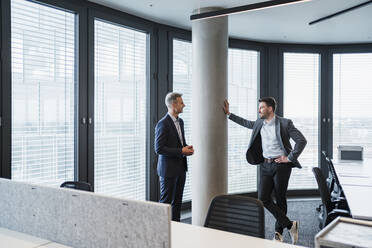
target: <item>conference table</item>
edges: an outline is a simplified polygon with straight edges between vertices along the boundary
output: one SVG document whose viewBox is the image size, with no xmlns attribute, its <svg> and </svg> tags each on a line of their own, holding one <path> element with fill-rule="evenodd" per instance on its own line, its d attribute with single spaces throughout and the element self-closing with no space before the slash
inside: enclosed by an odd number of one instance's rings
<svg viewBox="0 0 372 248">
<path fill-rule="evenodd" d="M 288 248 L 301 247 L 295 245 L 287 244 L 259 238 L 243 235 L 207 228 L 181 223 L 171 221 L 171 248 L 206 248 L 210 247 L 219 248 L 241 248 L 252 247 L 275 248 Z M 0 228 L 0 241 L 1 247 L 14 248 L 71 248 L 71 247 L 59 244 L 43 239 L 42 239 L 29 235 L 4 228 Z"/>
<path fill-rule="evenodd" d="M 347 201 L 351 212 L 352 217 L 356 219 L 368 220 L 372 220 L 372 159 L 365 159 L 362 161 L 340 160 L 335 160 L 333 163 L 338 177 Z"/>
<path fill-rule="evenodd" d="M 171 226 L 171 248 L 207 248 L 211 247 L 216 248 L 242 248 L 253 247 L 276 248 L 288 248 L 301 247 L 285 243 L 281 243 L 276 241 L 258 238 L 250 236 L 237 234 L 193 225 L 176 222 L 172 221 Z"/>
</svg>

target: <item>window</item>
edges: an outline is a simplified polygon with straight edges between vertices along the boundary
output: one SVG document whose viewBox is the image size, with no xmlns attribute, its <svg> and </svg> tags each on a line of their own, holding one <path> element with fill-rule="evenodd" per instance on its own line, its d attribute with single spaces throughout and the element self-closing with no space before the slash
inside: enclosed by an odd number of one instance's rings
<svg viewBox="0 0 372 248">
<path fill-rule="evenodd" d="M 337 146 L 344 145 L 353 145 L 362 146 L 364 150 L 363 153 L 364 158 L 372 158 L 372 105 L 372 101 L 370 89 L 372 84 L 372 53 L 352 53 L 350 54 L 334 54 L 333 57 L 333 157 L 337 159 L 338 153 Z"/>
<path fill-rule="evenodd" d="M 259 59 L 259 52 L 239 49 L 229 49 L 228 64 L 228 99 L 230 103 L 230 112 L 240 116 L 246 119 L 253 120 L 257 120 L 257 112 L 259 69 L 258 63 Z M 252 132 L 251 130 L 240 126 L 230 120 L 228 123 L 228 193 L 237 193 L 253 191 L 257 191 L 257 166 L 251 165 L 247 163 L 245 155 Z"/>
<path fill-rule="evenodd" d="M 312 167 L 318 167 L 318 138 L 319 130 L 318 125 L 319 103 L 318 97 L 319 93 L 319 62 L 320 58 L 319 54 L 305 53 L 284 53 L 284 92 L 283 101 L 284 117 L 292 120 L 295 127 L 301 131 L 307 140 L 308 143 L 299 158 L 299 161 L 303 168 L 299 169 L 293 168 L 289 183 L 289 189 L 308 189 L 317 188 L 316 182 L 312 173 Z M 291 139 L 292 148 L 294 145 L 293 139 Z"/>
<path fill-rule="evenodd" d="M 181 93 L 184 95 L 182 97 L 186 106 L 183 113 L 179 116 L 184 120 L 185 138 L 188 144 L 192 144 L 192 140 L 191 138 L 192 134 L 191 121 L 191 112 L 192 84 L 192 43 L 174 39 L 173 42 L 173 91 Z M 183 201 L 191 200 L 191 176 L 192 166 L 191 159 L 188 158 L 188 171 L 186 175 L 186 179 L 183 197 Z"/>
<path fill-rule="evenodd" d="M 94 149 L 94 179 L 95 191 L 109 195 L 141 200 L 146 200 L 146 135 L 147 73 L 147 34 L 103 21 L 95 20 L 95 50 L 94 54 L 95 58 L 94 109 L 95 114 Z"/>
<path fill-rule="evenodd" d="M 77 92 L 77 77 L 76 68 L 77 62 L 75 56 L 76 49 L 75 38 L 75 14 L 29 1 L 19 0 L 11 0 L 11 28 L 12 84 L 12 146 L 11 150 L 12 168 L 12 179 L 22 181 L 44 184 L 52 186 L 59 186 L 63 181 L 74 180 L 76 133 L 76 127 L 75 122 L 77 105 L 75 101 Z"/>
</svg>

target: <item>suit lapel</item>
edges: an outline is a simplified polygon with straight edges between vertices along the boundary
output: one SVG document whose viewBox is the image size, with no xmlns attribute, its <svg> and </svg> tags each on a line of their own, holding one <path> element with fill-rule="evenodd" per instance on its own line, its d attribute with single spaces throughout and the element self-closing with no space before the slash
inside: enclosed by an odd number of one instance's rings
<svg viewBox="0 0 372 248">
<path fill-rule="evenodd" d="M 169 115 L 168 113 L 167 116 L 169 123 L 176 135 L 178 141 L 181 146 L 182 146 L 182 143 L 179 137 L 175 124 L 172 119 Z M 181 131 L 182 133 L 182 129 L 181 127 Z"/>
<path fill-rule="evenodd" d="M 181 132 L 184 144 L 185 146 L 186 144 L 185 136 L 184 129 L 184 123 L 182 119 L 182 122 L 180 118 L 180 124 Z"/>
<path fill-rule="evenodd" d="M 255 128 L 254 127 L 252 135 L 249 146 L 250 148 L 252 144 L 256 138 L 259 133 L 261 129 L 263 124 L 262 119 L 258 119 L 257 121 L 259 121 L 259 122 Z"/>
<path fill-rule="evenodd" d="M 280 130 L 281 128 L 281 123 L 278 116 L 276 116 L 275 119 L 275 127 L 277 140 L 278 140 L 280 145 L 284 152 L 285 151 L 286 153 L 286 150 L 283 143 Z"/>
</svg>

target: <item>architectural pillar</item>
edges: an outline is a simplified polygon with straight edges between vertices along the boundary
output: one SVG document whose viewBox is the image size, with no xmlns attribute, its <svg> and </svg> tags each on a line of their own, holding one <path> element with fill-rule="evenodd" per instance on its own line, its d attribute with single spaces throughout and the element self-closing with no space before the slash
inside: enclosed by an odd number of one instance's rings
<svg viewBox="0 0 372 248">
<path fill-rule="evenodd" d="M 228 175 L 227 170 L 227 119 L 222 109 L 224 99 L 227 99 L 228 87 L 227 77 L 228 55 L 228 16 L 192 21 L 193 70 L 192 73 L 192 139 L 195 152 L 192 157 L 192 224 L 197 225 L 203 225 L 206 217 L 211 200 L 217 195 L 223 194 L 227 194 L 227 179 Z M 216 10 L 216 8 L 205 8 L 196 11 L 201 12 Z"/>
</svg>

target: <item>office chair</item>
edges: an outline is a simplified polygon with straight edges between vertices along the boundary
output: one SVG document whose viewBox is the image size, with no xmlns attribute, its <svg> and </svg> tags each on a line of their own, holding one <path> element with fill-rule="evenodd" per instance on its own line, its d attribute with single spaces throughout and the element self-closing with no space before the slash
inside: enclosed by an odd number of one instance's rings
<svg viewBox="0 0 372 248">
<path fill-rule="evenodd" d="M 334 199 L 339 199 L 340 197 L 344 197 L 344 195 L 341 184 L 340 183 L 337 175 L 332 161 L 325 151 L 322 151 L 322 153 L 325 158 L 326 162 L 329 172 L 329 177 L 331 180 L 331 182 L 329 184 L 329 189 L 331 193 L 331 198 Z M 327 181 L 329 181 L 328 178 Z"/>
<path fill-rule="evenodd" d="M 331 173 L 328 173 L 328 177 L 326 179 L 328 187 L 330 189 L 330 193 L 331 192 L 333 188 L 334 180 Z M 321 152 L 326 162 L 327 163 L 329 162 L 327 162 L 329 158 L 327 153 L 324 151 Z M 327 165 L 328 167 L 328 164 Z"/>
<path fill-rule="evenodd" d="M 326 181 L 320 169 L 315 166 L 312 170 L 317 182 L 319 191 L 323 205 L 322 210 L 318 217 L 319 221 L 319 228 L 321 229 L 328 225 L 331 221 L 335 219 L 336 217 L 341 216 L 351 217 L 347 204 L 346 200 L 343 198 L 335 200 L 332 200 L 329 190 L 327 186 Z"/>
<path fill-rule="evenodd" d="M 210 205 L 204 226 L 215 229 L 262 238 L 265 238 L 265 224 L 263 203 L 259 200 L 249 197 L 233 195 L 222 195 L 214 197 Z"/>
<path fill-rule="evenodd" d="M 92 187 L 89 183 L 81 181 L 66 181 L 59 186 L 62 188 L 68 188 L 92 192 L 93 191 Z"/>
</svg>

